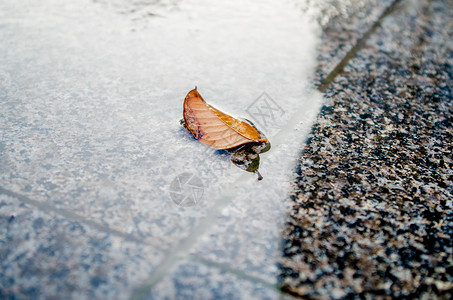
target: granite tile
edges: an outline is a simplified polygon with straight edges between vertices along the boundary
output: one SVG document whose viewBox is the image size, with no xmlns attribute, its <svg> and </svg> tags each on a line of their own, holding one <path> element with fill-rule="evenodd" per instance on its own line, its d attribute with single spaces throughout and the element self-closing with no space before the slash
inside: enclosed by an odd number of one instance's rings
<svg viewBox="0 0 453 300">
<path fill-rule="evenodd" d="M 247 280 L 229 272 L 215 268 L 210 267 L 202 263 L 191 260 L 183 260 L 170 271 L 152 290 L 146 299 L 287 299 L 279 293 L 278 289 L 270 287 L 258 282 Z"/>
<path fill-rule="evenodd" d="M 306 0 L 299 3 L 303 11 L 314 16 L 320 24 L 322 28 L 321 40 L 318 49 L 317 67 L 314 78 L 315 85 L 318 85 L 336 66 L 343 58 L 356 44 L 365 33 L 379 18 L 384 12 L 394 1 L 390 0 L 378 1 L 380 0 L 357 0 L 335 1 L 319 1 L 315 2 Z"/>
<path fill-rule="evenodd" d="M 69 299 L 124 299 L 130 296 L 133 289 L 153 270 L 153 266 L 162 258 L 162 254 L 148 245 L 131 242 L 93 229 L 76 221 L 68 219 L 50 212 L 44 212 L 37 210 L 32 206 L 25 204 L 16 198 L 0 194 L 0 298 L 5 299 Z"/>
<path fill-rule="evenodd" d="M 335 80 L 326 91 L 327 104 L 323 108 L 300 159 L 298 179 L 295 184 L 297 189 L 292 198 L 293 207 L 289 212 L 283 238 L 283 259 L 281 265 L 281 280 L 284 290 L 292 294 L 311 298 L 355 298 L 386 299 L 395 298 L 452 299 L 453 244 L 451 237 L 453 233 L 453 174 L 452 79 L 453 50 L 452 33 L 453 8 L 451 1 L 408 1 L 384 20 L 381 27 L 371 36 L 366 45 Z"/>
</svg>

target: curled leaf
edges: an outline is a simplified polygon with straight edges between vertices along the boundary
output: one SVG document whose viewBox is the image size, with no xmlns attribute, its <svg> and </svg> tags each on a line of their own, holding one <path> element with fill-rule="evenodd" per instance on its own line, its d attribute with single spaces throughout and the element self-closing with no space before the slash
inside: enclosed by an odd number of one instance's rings
<svg viewBox="0 0 453 300">
<path fill-rule="evenodd" d="M 235 165 L 244 170 L 258 175 L 258 181 L 263 178 L 258 170 L 260 161 L 259 154 L 268 151 L 271 146 L 264 134 L 257 129 L 250 121 L 245 122 L 234 118 L 213 107 L 205 102 L 195 87 L 195 88 L 188 93 L 184 101 L 184 109 L 183 114 L 184 118 L 181 122 L 193 135 L 200 142 L 216 150 L 227 150 L 232 153 L 231 160 Z"/>
<path fill-rule="evenodd" d="M 233 148 L 242 145 L 250 143 L 267 143 L 267 139 L 262 137 L 258 130 L 251 125 L 243 121 L 234 118 L 226 114 L 206 103 L 195 88 L 188 93 L 184 101 L 184 109 L 183 113 L 185 125 L 198 141 L 216 150 L 224 150 Z"/>
</svg>

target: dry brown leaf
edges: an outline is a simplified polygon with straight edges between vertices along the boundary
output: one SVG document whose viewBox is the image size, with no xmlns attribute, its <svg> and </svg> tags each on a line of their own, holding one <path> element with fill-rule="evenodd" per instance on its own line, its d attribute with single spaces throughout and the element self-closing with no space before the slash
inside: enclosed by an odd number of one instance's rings
<svg viewBox="0 0 453 300">
<path fill-rule="evenodd" d="M 210 147 L 219 150 L 225 150 L 249 143 L 267 143 L 267 139 L 261 137 L 260 133 L 254 127 L 247 123 L 234 118 L 226 114 L 206 103 L 195 88 L 188 93 L 184 101 L 184 108 L 183 113 L 185 125 L 192 133 L 197 140 Z"/>
</svg>

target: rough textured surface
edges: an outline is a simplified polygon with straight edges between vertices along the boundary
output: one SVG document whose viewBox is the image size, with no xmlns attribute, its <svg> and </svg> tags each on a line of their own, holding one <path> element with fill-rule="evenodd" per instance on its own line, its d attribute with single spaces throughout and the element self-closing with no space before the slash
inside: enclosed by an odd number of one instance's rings
<svg viewBox="0 0 453 300">
<path fill-rule="evenodd" d="M 452 28 L 453 8 L 450 1 L 407 1 L 382 23 L 382 27 L 368 40 L 367 45 L 347 66 L 326 91 L 327 103 L 321 113 L 300 159 L 299 172 L 292 209 L 289 213 L 283 241 L 282 281 L 283 289 L 291 294 L 317 298 L 365 297 L 370 298 L 410 297 L 451 299 L 453 287 L 453 258 L 452 254 L 453 214 L 452 209 L 453 187 L 452 164 L 453 140 L 452 67 L 453 59 Z"/>
</svg>

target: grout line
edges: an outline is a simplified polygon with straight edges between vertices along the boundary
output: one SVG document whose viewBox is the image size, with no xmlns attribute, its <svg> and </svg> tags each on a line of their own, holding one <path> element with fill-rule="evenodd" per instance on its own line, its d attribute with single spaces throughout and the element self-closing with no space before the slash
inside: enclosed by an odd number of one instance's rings
<svg viewBox="0 0 453 300">
<path fill-rule="evenodd" d="M 0 186 L 0 195 L 6 195 L 17 199 L 22 202 L 35 207 L 39 210 L 46 213 L 51 212 L 55 213 L 59 215 L 79 222 L 85 224 L 90 227 L 97 230 L 125 239 L 125 240 L 141 244 L 145 244 L 142 239 L 140 239 L 132 235 L 128 234 L 109 228 L 109 227 L 86 218 L 74 213 L 74 212 L 68 210 L 57 208 L 47 203 L 31 199 L 26 196 L 17 193 L 6 189 Z"/>
<path fill-rule="evenodd" d="M 210 210 L 207 215 L 195 228 L 189 235 L 181 240 L 174 248 L 175 250 L 169 252 L 166 256 L 156 267 L 149 278 L 144 281 L 132 294 L 131 298 L 135 300 L 145 299 L 151 290 L 180 259 L 187 256 L 186 253 L 193 247 L 195 243 L 211 226 L 223 208 L 227 206 L 238 193 L 240 191 L 240 187 L 250 180 L 256 180 L 255 177 L 250 177 L 249 174 L 242 174 L 232 185 L 230 189 L 220 197 L 220 198 Z"/>
<path fill-rule="evenodd" d="M 258 277 L 246 274 L 244 271 L 228 267 L 227 265 L 210 260 L 197 255 L 191 255 L 187 257 L 205 265 L 206 266 L 220 270 L 234 275 L 239 278 L 246 280 L 252 283 L 257 283 L 262 285 L 266 288 L 277 292 L 283 296 L 285 296 L 285 299 L 300 299 L 300 295 L 297 295 L 297 297 L 284 293 L 281 288 L 280 284 L 273 284 L 269 282 Z"/>
<path fill-rule="evenodd" d="M 244 271 L 232 268 L 224 264 L 213 261 L 202 257 L 197 255 L 191 255 L 187 258 L 190 258 L 195 261 L 197 261 L 209 267 L 212 267 L 228 273 L 230 273 L 240 278 L 244 279 L 253 283 L 257 283 L 261 284 L 267 288 L 280 292 L 280 288 L 278 284 L 273 284 L 269 282 L 258 277 L 246 274 Z"/>
<path fill-rule="evenodd" d="M 336 77 L 338 75 L 341 73 L 350 60 L 356 56 L 357 52 L 364 48 L 368 39 L 376 30 L 380 26 L 383 19 L 395 11 L 397 6 L 402 0 L 394 0 L 391 5 L 388 6 L 375 22 L 362 36 L 330 73 L 323 79 L 317 89 L 321 92 L 324 92 Z"/>
</svg>

